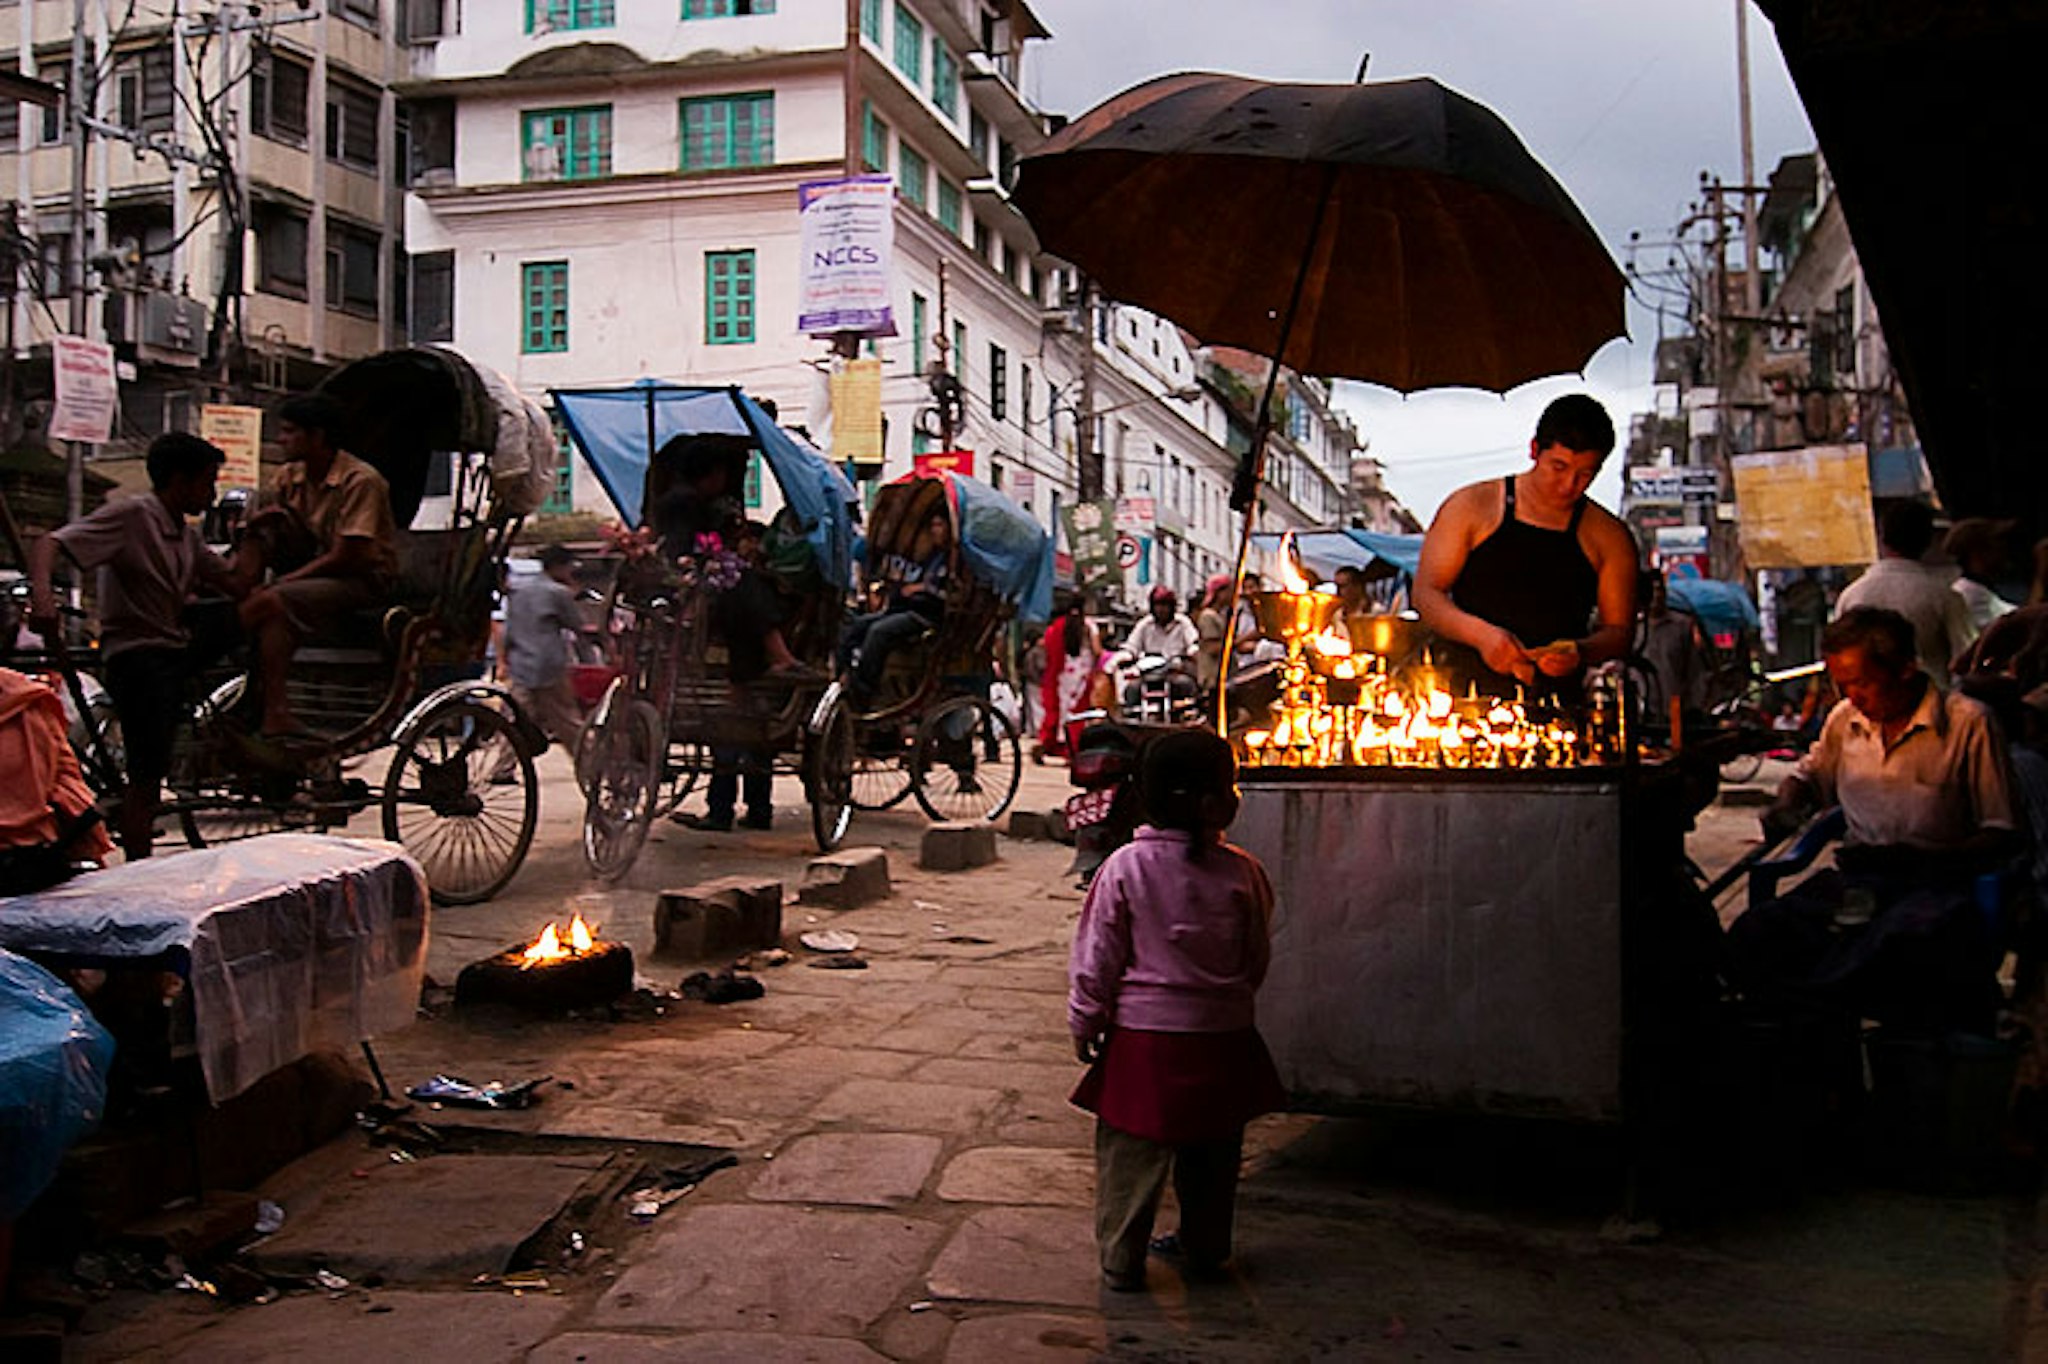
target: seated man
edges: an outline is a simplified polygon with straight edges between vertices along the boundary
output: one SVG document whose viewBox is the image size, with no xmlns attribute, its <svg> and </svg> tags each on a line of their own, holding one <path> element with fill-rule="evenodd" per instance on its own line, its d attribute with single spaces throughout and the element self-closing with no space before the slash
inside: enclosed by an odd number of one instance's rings
<svg viewBox="0 0 2048 1364">
<path fill-rule="evenodd" d="M 1835 801 L 1842 807 L 1848 830 L 1834 869 L 1813 876 L 1782 898 L 1750 909 L 1729 927 L 1728 941 L 1734 978 L 1751 997 L 1935 1030 L 1988 1027 L 1996 1002 L 1984 916 L 1973 900 L 1976 877 L 2005 866 L 2019 846 L 2005 746 L 1988 711 L 1979 702 L 1936 686 L 1917 663 L 1913 629 L 1903 616 L 1882 608 L 1851 608 L 1826 629 L 1822 645 L 1828 672 L 1843 694 L 1814 746 L 1784 784 L 1764 824 L 1768 835 L 1796 828 L 1804 810 Z"/>
<path fill-rule="evenodd" d="M 150 856 L 162 783 L 168 772 L 174 735 L 185 709 L 192 637 L 182 613 L 196 585 L 227 587 L 231 575 L 226 563 L 206 547 L 186 518 L 211 509 L 224 452 L 195 435 L 173 432 L 153 439 L 145 459 L 153 490 L 149 495 L 109 501 L 92 514 L 61 527 L 39 540 L 29 551 L 31 623 L 47 639 L 57 639 L 57 606 L 51 582 L 59 550 L 79 568 L 101 570 L 98 595 L 105 684 L 120 721 L 127 769 L 118 832 L 128 860 Z"/>
<path fill-rule="evenodd" d="M 286 685 L 291 653 L 303 640 L 333 633 L 347 615 L 386 603 L 397 574 L 396 532 L 388 485 L 376 469 L 342 449 L 343 411 L 335 400 L 317 393 L 290 399 L 279 408 L 279 446 L 285 465 L 274 481 L 268 503 L 252 516 L 235 558 L 235 579 L 248 592 L 240 610 L 242 625 L 255 642 L 262 704 L 261 732 L 268 738 L 306 733 L 291 711 Z"/>
<path fill-rule="evenodd" d="M 882 581 L 886 584 L 886 602 L 881 611 L 855 616 L 845 624 L 840 645 L 840 667 L 852 669 L 852 693 L 857 703 L 864 703 L 878 691 L 890 654 L 944 618 L 944 589 L 950 570 L 952 538 L 950 516 L 943 508 L 932 512 L 910 555 L 890 554 L 883 563 Z"/>
</svg>

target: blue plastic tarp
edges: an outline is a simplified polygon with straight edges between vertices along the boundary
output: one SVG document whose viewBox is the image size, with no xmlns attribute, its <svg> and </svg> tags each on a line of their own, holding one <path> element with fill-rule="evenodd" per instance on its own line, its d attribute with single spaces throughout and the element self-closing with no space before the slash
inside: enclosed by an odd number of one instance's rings
<svg viewBox="0 0 2048 1364">
<path fill-rule="evenodd" d="M 1667 580 L 1667 597 L 1673 607 L 1692 615 L 1712 634 L 1736 634 L 1761 627 L 1758 610 L 1746 591 L 1740 585 L 1719 580 L 1672 577 Z"/>
<path fill-rule="evenodd" d="M 800 520 L 822 574 L 831 585 L 843 588 L 850 582 L 853 547 L 852 505 L 856 494 L 842 472 L 821 454 L 779 427 L 754 401 L 737 388 L 689 386 L 644 382 L 616 389 L 550 390 L 550 395 L 573 440 L 590 465 L 623 519 L 632 527 L 643 524 L 642 500 L 652 453 L 678 435 L 718 434 L 750 437 L 756 443 L 787 504 Z"/>
<path fill-rule="evenodd" d="M 1323 581 L 1331 580 L 1339 567 L 1365 567 L 1377 559 L 1411 578 L 1417 570 L 1423 536 L 1382 533 L 1349 528 L 1298 531 L 1293 534 L 1295 550 L 1303 566 Z M 1284 536 L 1277 533 L 1255 533 L 1252 544 L 1265 553 L 1277 552 Z"/>
<path fill-rule="evenodd" d="M 994 487 L 968 475 L 949 471 L 945 475 L 950 485 L 963 558 L 974 573 L 1014 604 L 1018 618 L 1026 622 L 1044 622 L 1051 618 L 1054 572 L 1054 547 L 1051 535 L 1031 514 Z"/>
<path fill-rule="evenodd" d="M 107 1076 L 115 1043 L 68 987 L 39 965 L 0 948 L 0 1226 L 15 1221 L 53 1179 L 65 1150 L 97 1125 L 104 1110 Z"/>
</svg>

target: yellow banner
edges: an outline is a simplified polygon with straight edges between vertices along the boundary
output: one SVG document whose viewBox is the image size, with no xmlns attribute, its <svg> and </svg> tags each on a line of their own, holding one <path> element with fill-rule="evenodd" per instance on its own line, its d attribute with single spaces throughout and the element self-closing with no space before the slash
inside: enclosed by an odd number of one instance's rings
<svg viewBox="0 0 2048 1364">
<path fill-rule="evenodd" d="M 1804 568 L 1865 565 L 1876 561 L 1877 550 L 1866 447 L 1860 443 L 1735 456 L 1732 461 L 1741 545 L 1750 569 Z"/>
<path fill-rule="evenodd" d="M 846 361 L 843 368 L 831 375 L 831 402 L 833 418 L 833 458 L 839 462 L 852 461 L 858 464 L 881 464 L 884 459 L 882 423 L 882 363 L 879 358 L 863 357 Z"/>
<path fill-rule="evenodd" d="M 260 456 L 263 410 L 255 407 L 207 403 L 201 408 L 200 437 L 219 447 L 227 457 L 217 481 L 222 488 L 256 489 L 260 487 Z"/>
</svg>

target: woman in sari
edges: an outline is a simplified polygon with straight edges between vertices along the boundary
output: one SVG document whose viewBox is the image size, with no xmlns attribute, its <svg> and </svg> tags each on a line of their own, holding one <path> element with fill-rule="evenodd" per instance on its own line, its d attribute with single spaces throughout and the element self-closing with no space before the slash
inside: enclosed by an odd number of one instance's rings
<svg viewBox="0 0 2048 1364">
<path fill-rule="evenodd" d="M 1062 616 L 1048 628 L 1044 642 L 1046 661 L 1041 687 L 1042 717 L 1038 738 L 1040 753 L 1066 757 L 1066 725 L 1073 715 L 1088 708 L 1093 680 L 1101 665 L 1102 651 L 1096 628 L 1087 620 L 1081 601 L 1077 598 Z"/>
</svg>

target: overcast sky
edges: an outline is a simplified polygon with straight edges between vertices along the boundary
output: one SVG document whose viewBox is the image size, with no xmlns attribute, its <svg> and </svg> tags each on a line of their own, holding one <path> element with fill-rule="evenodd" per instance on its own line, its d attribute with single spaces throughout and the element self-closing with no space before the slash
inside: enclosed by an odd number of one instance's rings
<svg viewBox="0 0 2048 1364">
<path fill-rule="evenodd" d="M 1731 185 L 1740 180 L 1734 0 L 1261 0 L 1031 0 L 1055 36 L 1037 48 L 1030 92 L 1046 110 L 1075 115 L 1126 86 L 1174 70 L 1217 70 L 1267 79 L 1349 81 L 1367 51 L 1372 79 L 1431 76 L 1496 110 L 1571 193 L 1623 266 L 1630 232 L 1666 239 L 1696 194 L 1701 170 L 1713 170 Z M 1648 407 L 1651 345 L 1658 335 L 1655 313 L 1636 301 L 1629 310 L 1630 339 L 1613 341 L 1593 358 L 1585 377 L 1535 381 L 1502 397 L 1440 390 L 1408 398 L 1349 382 L 1339 390 L 1399 495 L 1423 519 L 1459 484 L 1521 467 L 1536 416 L 1551 396 L 1585 387 L 1607 402 L 1622 433 L 1630 413 Z M 1759 179 L 1783 156 L 1812 148 L 1812 136 L 1766 19 L 1752 6 L 1750 13 L 1755 150 Z M 1594 491 L 1612 506 L 1617 483 L 1611 465 Z"/>
</svg>

